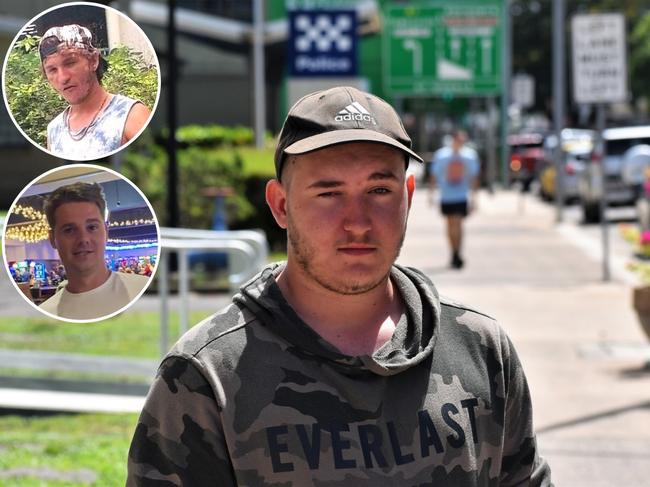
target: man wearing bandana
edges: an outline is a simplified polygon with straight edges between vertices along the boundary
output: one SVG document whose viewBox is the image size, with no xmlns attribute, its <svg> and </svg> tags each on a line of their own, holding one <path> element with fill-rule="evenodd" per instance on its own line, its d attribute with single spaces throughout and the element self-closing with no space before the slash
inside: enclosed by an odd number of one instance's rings
<svg viewBox="0 0 650 487">
<path fill-rule="evenodd" d="M 122 95 L 109 93 L 102 85 L 101 81 L 108 65 L 92 42 L 92 35 L 88 28 L 75 24 L 51 27 L 45 32 L 39 45 L 39 52 L 43 72 L 50 86 L 69 103 L 68 107 L 47 125 L 47 149 L 56 156 L 73 160 L 91 160 L 101 158 L 113 153 L 138 134 L 145 125 L 151 114 L 150 110 L 141 102 Z"/>
</svg>

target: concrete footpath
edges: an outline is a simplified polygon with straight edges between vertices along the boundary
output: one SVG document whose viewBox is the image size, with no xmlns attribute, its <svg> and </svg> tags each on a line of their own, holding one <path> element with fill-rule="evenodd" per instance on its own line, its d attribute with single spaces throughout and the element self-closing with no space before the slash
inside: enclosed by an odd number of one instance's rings
<svg viewBox="0 0 650 487">
<path fill-rule="evenodd" d="M 428 207 L 426 191 L 418 191 L 415 196 L 405 244 L 399 262 L 421 268 L 432 278 L 441 293 L 467 303 L 497 318 L 513 340 L 526 370 L 533 398 L 540 450 L 552 467 L 555 485 L 577 487 L 629 487 L 650 486 L 650 369 L 643 366 L 650 358 L 650 347 L 638 324 L 631 306 L 630 284 L 634 279 L 621 265 L 612 270 L 614 278 L 610 283 L 601 283 L 601 263 L 584 250 L 585 241 L 575 241 L 566 235 L 572 234 L 554 226 L 554 209 L 531 197 L 509 192 L 481 193 L 477 212 L 466 221 L 465 268 L 459 272 L 448 269 L 449 256 L 444 231 L 444 223 L 437 209 Z M 578 226 L 573 233 L 581 233 Z"/>
</svg>

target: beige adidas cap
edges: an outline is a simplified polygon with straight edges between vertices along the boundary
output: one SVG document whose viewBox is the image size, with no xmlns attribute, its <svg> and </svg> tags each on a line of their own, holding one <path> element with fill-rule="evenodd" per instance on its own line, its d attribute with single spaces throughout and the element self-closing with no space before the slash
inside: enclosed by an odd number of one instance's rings
<svg viewBox="0 0 650 487">
<path fill-rule="evenodd" d="M 307 95 L 294 104 L 288 114 L 281 131 L 275 154 L 276 177 L 280 177 L 284 161 L 286 155 L 299 155 L 337 144 L 366 141 L 387 144 L 404 152 L 407 157 L 423 162 L 422 158 L 411 149 L 411 140 L 406 132 L 398 114 L 387 102 L 378 97 L 351 87 L 343 86 L 317 92 Z"/>
</svg>

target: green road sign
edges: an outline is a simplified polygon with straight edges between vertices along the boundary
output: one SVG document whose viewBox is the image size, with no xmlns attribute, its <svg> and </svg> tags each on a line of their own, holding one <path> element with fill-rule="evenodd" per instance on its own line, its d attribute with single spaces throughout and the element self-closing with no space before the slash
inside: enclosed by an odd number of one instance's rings
<svg viewBox="0 0 650 487">
<path fill-rule="evenodd" d="M 422 6 L 388 6 L 385 11 L 385 25 L 383 37 L 384 71 L 385 90 L 394 95 L 486 95 L 501 93 L 502 2 L 490 0 L 434 1 Z"/>
</svg>

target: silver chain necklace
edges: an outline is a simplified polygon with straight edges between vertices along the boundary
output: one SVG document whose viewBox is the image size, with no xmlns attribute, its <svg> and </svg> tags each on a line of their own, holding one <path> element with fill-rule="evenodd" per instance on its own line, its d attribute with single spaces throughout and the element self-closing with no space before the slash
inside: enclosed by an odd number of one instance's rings
<svg viewBox="0 0 650 487">
<path fill-rule="evenodd" d="M 70 112 L 71 107 L 69 105 L 64 112 L 64 124 L 67 130 L 69 135 L 72 140 L 77 141 L 82 140 L 91 128 L 96 124 L 98 117 L 108 98 L 109 94 L 107 93 L 104 98 L 99 108 L 90 123 L 76 132 L 71 129 L 69 124 Z"/>
</svg>

